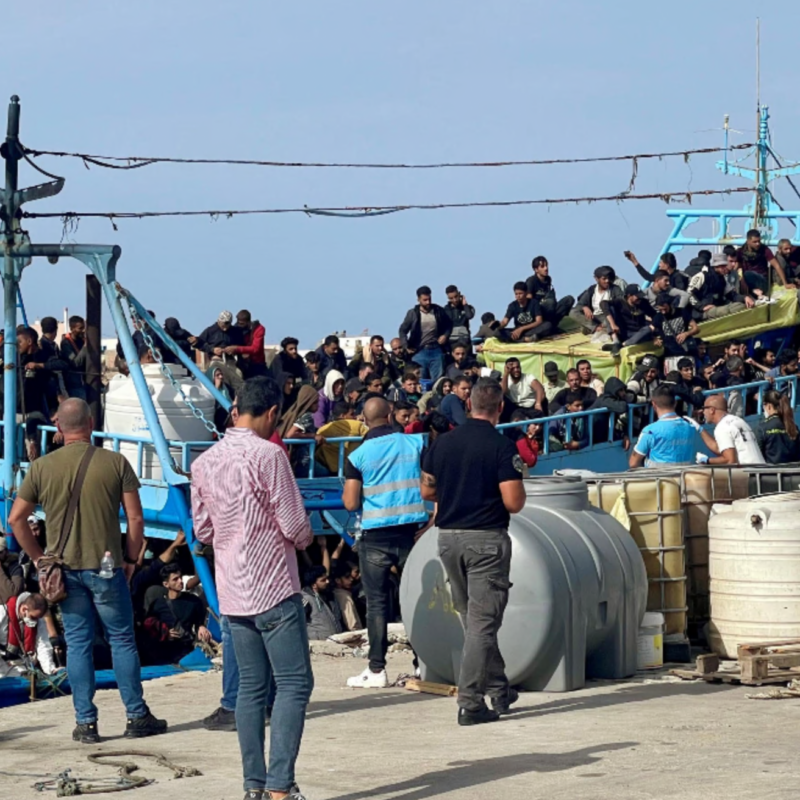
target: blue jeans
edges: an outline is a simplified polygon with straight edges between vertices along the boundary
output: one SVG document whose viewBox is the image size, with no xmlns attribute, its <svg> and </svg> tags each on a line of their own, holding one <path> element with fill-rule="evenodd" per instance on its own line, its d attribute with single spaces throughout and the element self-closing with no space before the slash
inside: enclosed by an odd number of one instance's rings
<svg viewBox="0 0 800 800">
<path fill-rule="evenodd" d="M 423 379 L 430 379 L 435 382 L 444 374 L 444 356 L 441 348 L 438 344 L 431 347 L 426 347 L 421 349 L 413 355 L 412 359 L 414 363 L 421 367 L 421 373 L 420 377 Z"/>
<path fill-rule="evenodd" d="M 229 618 L 223 614 L 220 619 L 223 659 L 222 682 L 222 696 L 219 704 L 224 710 L 235 711 L 238 697 L 240 676 L 238 664 L 234 647 Z"/>
<path fill-rule="evenodd" d="M 273 608 L 258 615 L 244 617 L 228 616 L 240 674 L 236 714 L 237 729 L 243 764 L 244 790 L 264 790 L 288 792 L 295 781 L 295 765 L 303 733 L 306 708 L 314 685 L 305 616 L 300 595 L 293 595 Z M 269 766 L 267 771 L 264 752 L 266 712 L 271 682 L 275 679 L 276 695 L 271 718 Z"/>
<path fill-rule="evenodd" d="M 128 719 L 137 719 L 148 715 L 148 708 L 143 699 L 140 662 L 135 640 L 132 602 L 129 588 L 122 569 L 117 568 L 111 580 L 99 577 L 98 570 L 64 570 L 67 596 L 60 604 L 67 648 L 67 671 L 72 690 L 73 703 L 78 725 L 97 722 L 98 711 L 93 702 L 96 689 L 93 656 L 95 633 L 95 610 L 100 620 L 112 653 L 114 673 L 126 711 Z"/>
</svg>

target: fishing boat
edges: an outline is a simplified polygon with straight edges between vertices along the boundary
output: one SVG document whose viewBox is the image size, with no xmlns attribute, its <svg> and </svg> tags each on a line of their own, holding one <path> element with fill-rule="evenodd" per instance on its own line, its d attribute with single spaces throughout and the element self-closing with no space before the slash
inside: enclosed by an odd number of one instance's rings
<svg viewBox="0 0 800 800">
<path fill-rule="evenodd" d="M 6 185 L 3 195 L 4 237 L 0 243 L 4 260 L 4 385 L 3 448 L 0 463 L 1 520 L 11 548 L 16 546 L 6 523 L 16 492 L 29 467 L 22 445 L 22 431 L 17 421 L 17 370 L 16 329 L 20 312 L 20 287 L 25 268 L 36 258 L 45 258 L 52 264 L 71 258 L 89 272 L 97 304 L 86 314 L 90 329 L 87 343 L 99 361 L 99 300 L 106 301 L 140 406 L 142 423 L 137 434 L 101 429 L 93 434 L 96 444 L 125 453 L 140 476 L 146 539 L 172 539 L 183 530 L 213 618 L 208 626 L 217 634 L 218 602 L 211 568 L 203 550 L 194 539 L 190 504 L 191 458 L 215 442 L 170 439 L 157 409 L 131 333 L 140 330 L 162 377 L 173 386 L 188 410 L 214 436 L 221 435 L 207 413 L 181 386 L 185 375 L 226 410 L 231 403 L 148 312 L 144 304 L 125 288 L 120 246 L 85 244 L 36 244 L 19 224 L 22 205 L 60 193 L 65 183 L 61 178 L 20 190 L 17 185 L 18 164 L 26 156 L 19 140 L 20 105 L 17 96 L 11 98 L 7 136 L 1 152 L 6 164 Z M 661 253 L 693 246 L 718 246 L 741 242 L 746 228 L 758 227 L 769 245 L 777 241 L 779 220 L 789 220 L 800 228 L 800 213 L 777 209 L 769 187 L 774 180 L 800 171 L 800 166 L 767 168 L 772 152 L 769 141 L 768 108 L 761 108 L 755 170 L 725 160 L 719 164 L 724 173 L 755 180 L 754 201 L 742 211 L 671 208 L 666 212 L 674 226 Z M 614 359 L 578 334 L 568 334 L 534 345 L 509 345 L 489 341 L 483 351 L 487 366 L 498 367 L 512 354 L 521 358 L 526 373 L 541 374 L 544 360 L 558 360 L 565 368 L 581 357 L 590 357 L 598 375 L 627 377 L 641 348 L 630 348 Z M 339 447 L 339 470 L 335 476 L 317 477 L 314 472 L 316 442 L 301 439 L 287 443 L 311 448 L 309 476 L 298 481 L 316 532 L 337 532 L 351 544 L 352 516 L 342 508 L 341 494 L 345 446 L 356 438 L 329 439 Z M 767 337 L 781 347 L 798 318 L 796 295 L 775 291 L 776 303 L 740 314 L 703 333 L 716 342 L 735 335 L 741 338 Z M 602 425 L 590 424 L 590 446 L 579 451 L 550 453 L 547 438 L 534 474 L 547 474 L 556 469 L 583 469 L 606 473 L 627 469 L 627 454 L 613 437 L 593 438 Z M 69 690 L 65 679 L 45 681 L 37 687 L 26 677 L 0 678 L 0 706 L 25 701 L 34 691 L 50 695 Z M 159 677 L 177 670 L 209 668 L 209 660 L 196 650 L 175 667 L 143 667 L 143 678 Z M 693 238 L 686 229 L 700 221 L 716 223 L 716 233 Z M 612 432 L 617 421 L 609 410 L 586 411 L 570 416 L 602 417 Z M 176 357 L 182 373 L 164 361 L 154 343 L 154 336 Z M 46 453 L 54 428 L 41 427 L 41 454 Z M 758 394 L 759 414 L 763 392 L 771 385 L 763 382 L 748 387 Z M 98 685 L 113 685 L 113 673 L 98 674 Z M 791 384 L 792 400 L 796 406 L 796 377 L 777 379 Z M 159 470 L 145 469 L 152 456 L 158 462 Z M 632 425 L 634 414 L 630 407 L 627 425 Z M 732 389 L 714 390 L 728 395 Z M 796 232 L 792 242 L 800 245 Z"/>
</svg>

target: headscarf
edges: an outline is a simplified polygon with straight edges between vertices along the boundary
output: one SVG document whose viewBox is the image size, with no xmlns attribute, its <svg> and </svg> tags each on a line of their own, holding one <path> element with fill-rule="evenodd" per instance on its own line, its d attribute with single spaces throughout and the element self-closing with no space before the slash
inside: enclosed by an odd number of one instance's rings
<svg viewBox="0 0 800 800">
<path fill-rule="evenodd" d="M 309 385 L 303 385 L 300 389 L 295 403 L 285 410 L 277 427 L 278 432 L 282 439 L 291 438 L 290 434 L 295 421 L 300 418 L 303 414 L 310 412 L 315 402 L 318 402 L 318 392 Z"/>
<path fill-rule="evenodd" d="M 282 398 L 283 408 L 287 410 L 293 406 L 296 402 L 298 397 L 299 389 L 295 384 L 295 377 L 291 372 L 281 371 L 276 374 L 276 381 L 280 389 Z M 287 394 L 285 388 L 288 382 L 292 383 L 292 391 Z"/>
<path fill-rule="evenodd" d="M 233 399 L 231 393 L 230 388 L 225 380 L 225 370 L 224 370 L 222 361 L 213 361 L 206 371 L 205 374 L 212 384 L 214 383 L 214 373 L 218 370 L 223 374 L 223 383 L 219 390 L 226 400 L 232 403 Z"/>
<path fill-rule="evenodd" d="M 182 328 L 177 318 L 165 318 L 164 329 L 171 338 L 176 341 L 188 338 L 191 334 Z"/>
<path fill-rule="evenodd" d="M 337 399 L 333 391 L 334 384 L 338 381 L 344 382 L 344 377 L 341 372 L 335 370 L 331 370 L 326 374 L 325 383 L 323 391 L 326 398 L 331 402 L 335 402 Z"/>
</svg>

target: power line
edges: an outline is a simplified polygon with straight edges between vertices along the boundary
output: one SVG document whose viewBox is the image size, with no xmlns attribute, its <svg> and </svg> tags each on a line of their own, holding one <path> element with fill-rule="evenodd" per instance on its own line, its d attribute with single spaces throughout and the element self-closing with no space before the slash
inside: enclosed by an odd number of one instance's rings
<svg viewBox="0 0 800 800">
<path fill-rule="evenodd" d="M 645 153 L 615 156 L 529 160 L 487 161 L 479 162 L 403 163 L 298 162 L 237 159 L 214 159 L 167 157 L 113 156 L 24 148 L 25 153 L 33 157 L 48 156 L 81 159 L 87 166 L 92 165 L 113 169 L 135 169 L 159 163 L 186 164 L 204 164 L 296 168 L 403 169 L 487 168 L 632 161 L 673 157 L 683 157 L 687 162 L 690 156 L 748 149 L 756 145 L 746 143 L 720 147 L 713 147 L 656 153 Z"/>
<path fill-rule="evenodd" d="M 143 219 L 161 217 L 185 217 L 208 216 L 213 219 L 255 215 L 299 214 L 356 218 L 362 218 L 414 210 L 428 211 L 433 210 L 475 208 L 592 203 L 599 202 L 624 202 L 634 200 L 660 200 L 666 203 L 677 202 L 691 203 L 694 197 L 732 194 L 752 191 L 751 187 L 736 187 L 736 188 L 639 194 L 623 193 L 607 196 L 495 201 L 413 204 L 402 204 L 387 206 L 296 207 L 257 209 L 227 210 L 144 211 L 136 212 L 23 212 L 23 217 L 31 219 L 58 218 L 66 225 L 74 227 L 80 220 L 88 218 L 104 218 L 112 221 L 124 219 Z"/>
</svg>

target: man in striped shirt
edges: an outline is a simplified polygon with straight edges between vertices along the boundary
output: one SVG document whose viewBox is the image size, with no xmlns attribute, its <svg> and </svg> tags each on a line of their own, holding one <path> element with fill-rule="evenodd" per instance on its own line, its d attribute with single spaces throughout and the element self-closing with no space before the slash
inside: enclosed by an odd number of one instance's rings
<svg viewBox="0 0 800 800">
<path fill-rule="evenodd" d="M 236 721 L 243 763 L 245 800 L 304 800 L 295 782 L 294 770 L 303 732 L 306 708 L 313 686 L 306 622 L 301 600 L 296 551 L 307 547 L 313 537 L 303 502 L 286 454 L 280 447 L 267 441 L 273 433 L 280 413 L 282 394 L 272 377 L 255 377 L 244 383 L 237 396 L 238 419 L 222 440 L 193 463 L 192 501 L 195 535 L 200 541 L 214 546 L 217 587 L 221 613 L 228 617 L 240 674 Z M 265 762 L 265 711 L 270 684 L 273 678 L 277 689 L 271 719 L 269 770 Z"/>
</svg>

